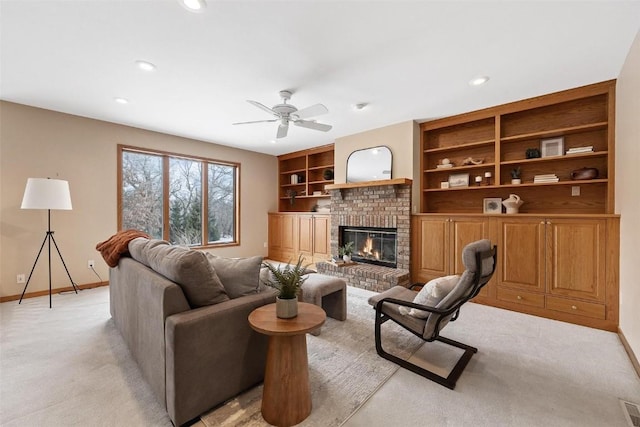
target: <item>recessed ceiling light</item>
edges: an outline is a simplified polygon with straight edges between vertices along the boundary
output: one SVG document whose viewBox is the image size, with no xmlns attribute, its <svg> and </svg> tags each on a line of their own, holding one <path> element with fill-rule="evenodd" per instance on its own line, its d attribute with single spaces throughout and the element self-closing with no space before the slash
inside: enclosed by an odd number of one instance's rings
<svg viewBox="0 0 640 427">
<path fill-rule="evenodd" d="M 485 76 L 481 76 L 473 79 L 468 83 L 473 86 L 477 86 L 481 85 L 485 83 L 489 80 L 489 77 Z"/>
<path fill-rule="evenodd" d="M 206 5 L 206 0 L 178 0 L 183 7 L 184 7 L 188 10 L 194 12 L 201 12 L 206 8 L 207 4 Z"/>
<path fill-rule="evenodd" d="M 128 104 L 129 102 L 129 100 L 125 98 L 119 97 L 115 97 L 114 100 L 116 103 L 123 104 Z"/>
<path fill-rule="evenodd" d="M 276 140 L 270 140 L 270 143 L 275 144 L 276 142 Z"/>
<path fill-rule="evenodd" d="M 138 60 L 134 62 L 138 68 L 145 71 L 153 71 L 157 68 L 156 67 L 153 63 L 146 61 L 142 60 Z"/>
</svg>

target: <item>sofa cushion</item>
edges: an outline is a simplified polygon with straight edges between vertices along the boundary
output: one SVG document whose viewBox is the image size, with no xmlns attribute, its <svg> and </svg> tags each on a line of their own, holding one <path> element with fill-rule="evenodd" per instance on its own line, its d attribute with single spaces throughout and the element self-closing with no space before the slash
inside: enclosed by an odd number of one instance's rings
<svg viewBox="0 0 640 427">
<path fill-rule="evenodd" d="M 427 283 L 414 298 L 413 302 L 417 304 L 423 305 L 436 308 L 440 302 L 447 296 L 456 285 L 460 278 L 459 274 L 437 278 L 432 280 Z M 402 306 L 399 306 L 398 310 L 402 314 L 408 314 L 417 318 L 426 319 L 430 313 L 426 311 Z"/>
<path fill-rule="evenodd" d="M 155 247 L 161 245 L 167 245 L 171 244 L 167 241 L 158 239 L 152 239 L 139 237 L 134 239 L 129 242 L 128 247 L 129 253 L 132 258 L 148 267 L 149 267 L 148 252 Z"/>
<path fill-rule="evenodd" d="M 263 257 L 257 256 L 246 258 L 229 258 L 219 257 L 208 252 L 206 256 L 213 267 L 224 287 L 228 296 L 233 299 L 241 296 L 258 293 L 260 288 L 260 271 Z"/>
<path fill-rule="evenodd" d="M 202 252 L 178 246 L 149 241 L 144 248 L 138 248 L 146 257 L 149 267 L 179 285 L 182 289 L 191 307 L 195 308 L 220 303 L 229 299 L 221 282 L 205 256 Z"/>
</svg>

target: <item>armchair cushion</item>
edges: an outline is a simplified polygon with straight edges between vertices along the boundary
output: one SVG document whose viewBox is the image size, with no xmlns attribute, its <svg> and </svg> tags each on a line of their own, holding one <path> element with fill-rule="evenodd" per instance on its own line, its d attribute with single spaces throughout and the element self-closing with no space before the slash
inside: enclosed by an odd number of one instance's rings
<svg viewBox="0 0 640 427">
<path fill-rule="evenodd" d="M 418 293 L 413 300 L 414 303 L 431 307 L 437 307 L 440 302 L 451 292 L 458 282 L 461 277 L 458 275 L 451 275 L 434 279 L 428 282 Z M 425 319 L 431 314 L 427 311 L 401 306 L 398 307 L 399 312 L 404 315 L 410 315 L 418 318 Z"/>
</svg>

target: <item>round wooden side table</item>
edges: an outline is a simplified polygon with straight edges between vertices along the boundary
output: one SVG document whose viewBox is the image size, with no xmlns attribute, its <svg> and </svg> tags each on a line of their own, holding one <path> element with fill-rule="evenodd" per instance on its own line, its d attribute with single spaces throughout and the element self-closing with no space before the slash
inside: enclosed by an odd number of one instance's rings
<svg viewBox="0 0 640 427">
<path fill-rule="evenodd" d="M 251 327 L 258 332 L 268 335 L 269 337 L 261 411 L 264 419 L 271 424 L 280 427 L 292 426 L 301 422 L 310 414 L 312 405 L 309 384 L 308 363 L 306 339 L 306 333 L 310 332 L 319 327 L 325 322 L 326 314 L 322 308 L 312 304 L 298 302 L 298 315 L 290 319 L 281 319 L 276 316 L 275 303 L 260 307 L 251 312 L 248 318 Z"/>
</svg>

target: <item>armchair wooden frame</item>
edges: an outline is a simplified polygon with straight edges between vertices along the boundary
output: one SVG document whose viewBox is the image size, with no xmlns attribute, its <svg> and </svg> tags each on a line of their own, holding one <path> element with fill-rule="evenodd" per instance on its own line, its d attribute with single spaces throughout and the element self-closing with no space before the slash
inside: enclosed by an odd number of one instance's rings
<svg viewBox="0 0 640 427">
<path fill-rule="evenodd" d="M 475 253 L 476 265 L 477 267 L 472 280 L 471 291 L 453 303 L 449 308 L 443 309 L 422 305 L 409 301 L 393 298 L 382 298 L 375 306 L 375 341 L 377 353 L 382 357 L 395 363 L 415 373 L 453 390 L 457 381 L 473 355 L 478 349 L 460 342 L 441 336 L 439 331 L 445 326 L 440 324 L 447 319 L 454 322 L 459 317 L 461 305 L 478 295 L 483 286 L 491 279 L 496 268 L 497 248 L 495 244 L 490 250 Z M 389 320 L 393 321 L 420 338 L 427 342 L 438 341 L 465 350 L 462 355 L 446 378 L 385 351 L 382 346 L 381 337 L 381 325 Z M 430 336 L 426 337 L 409 326 L 383 312 L 384 303 L 389 303 L 430 312 L 430 316 L 438 315 L 433 332 Z M 494 258 L 491 272 L 482 276 L 482 261 L 490 257 Z"/>
</svg>

